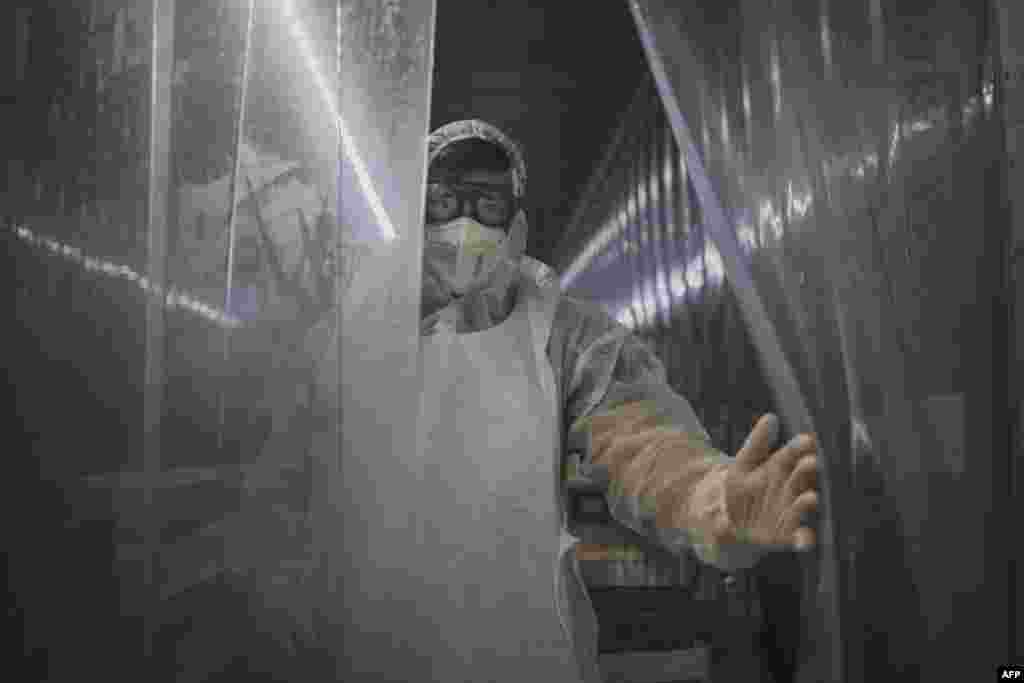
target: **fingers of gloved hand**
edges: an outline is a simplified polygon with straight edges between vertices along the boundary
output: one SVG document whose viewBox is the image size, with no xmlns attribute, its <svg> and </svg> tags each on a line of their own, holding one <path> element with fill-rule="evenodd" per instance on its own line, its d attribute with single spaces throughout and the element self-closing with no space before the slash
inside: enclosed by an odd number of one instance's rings
<svg viewBox="0 0 1024 683">
<path fill-rule="evenodd" d="M 787 526 L 785 530 L 787 536 L 795 533 L 796 529 L 800 526 L 805 516 L 812 514 L 817 511 L 819 500 L 817 491 L 806 491 L 797 498 L 789 509 L 787 516 Z"/>
<path fill-rule="evenodd" d="M 786 481 L 785 492 L 788 500 L 794 500 L 807 491 L 817 491 L 818 459 L 816 453 L 802 456 Z"/>
<path fill-rule="evenodd" d="M 807 527 L 801 527 L 793 534 L 793 546 L 798 551 L 806 551 L 812 549 L 816 543 L 816 534 L 814 530 Z"/>
<path fill-rule="evenodd" d="M 809 434 L 799 434 L 792 439 L 784 446 L 775 452 L 772 456 L 773 464 L 777 464 L 784 472 L 791 472 L 797 464 L 804 456 L 815 453 L 817 448 L 817 443 L 815 438 Z"/>
<path fill-rule="evenodd" d="M 754 469 L 771 457 L 774 444 L 778 437 L 779 421 L 775 415 L 769 413 L 761 417 L 755 425 L 736 457 L 736 465 L 745 471 Z"/>
<path fill-rule="evenodd" d="M 764 542 L 774 545 L 789 545 L 794 538 L 794 534 L 804 525 L 804 517 L 815 510 L 817 505 L 817 494 L 813 492 L 806 492 L 790 504 L 784 504 L 780 507 L 776 507 L 762 522 L 762 528 L 769 533 L 770 539 Z"/>
</svg>

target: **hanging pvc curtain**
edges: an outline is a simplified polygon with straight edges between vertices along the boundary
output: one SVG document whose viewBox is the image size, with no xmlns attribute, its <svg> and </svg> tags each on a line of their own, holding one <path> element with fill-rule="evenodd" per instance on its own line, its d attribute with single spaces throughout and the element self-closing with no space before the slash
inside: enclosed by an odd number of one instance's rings
<svg viewBox="0 0 1024 683">
<path fill-rule="evenodd" d="M 736 305 L 714 243 L 707 238 L 704 222 L 692 219 L 700 214 L 684 160 L 679 151 L 653 79 L 647 78 L 638 87 L 632 104 L 619 123 L 604 159 L 579 203 L 570 227 L 555 257 L 561 268 L 563 285 L 572 292 L 605 305 L 609 312 L 648 340 L 666 366 L 670 382 L 690 400 L 711 433 L 726 435 L 719 447 L 734 450 L 741 444 L 731 442 L 755 420 L 757 410 L 767 410 L 771 400 L 740 315 L 727 312 Z M 726 389 L 734 366 L 746 363 L 752 370 L 744 374 L 747 396 L 731 395 Z M 724 355 L 726 337 L 736 338 L 742 349 L 735 360 Z"/>
<path fill-rule="evenodd" d="M 998 540 L 998 511 L 1009 509 L 999 473 L 1008 471 L 1004 317 L 1002 276 L 1008 220 L 1001 192 L 1005 184 L 994 20 L 988 4 L 797 1 L 767 4 L 743 0 L 709 4 L 631 0 L 634 17 L 705 225 L 738 301 L 784 420 L 792 431 L 815 430 L 821 443 L 823 504 L 819 558 L 805 566 L 803 625 L 797 680 L 867 681 L 898 675 L 968 678 L 1010 655 L 1004 639 L 969 626 L 987 618 L 1007 625 L 1008 551 Z M 967 535 L 950 560 L 948 529 Z M 868 604 L 888 604 L 884 624 Z M 956 510 L 940 501 L 964 501 Z"/>
<path fill-rule="evenodd" d="M 46 543 L 26 535 L 11 542 L 24 558 L 11 567 L 32 618 L 31 645 L 51 652 L 50 670 L 37 676 L 67 681 L 87 669 L 139 681 L 173 669 L 181 680 L 206 680 L 221 670 L 230 678 L 260 670 L 282 680 L 342 680 L 359 667 L 380 670 L 372 633 L 385 633 L 376 596 L 387 594 L 407 556 L 410 508 L 380 505 L 381 489 L 411 491 L 416 425 L 419 292 L 434 4 L 348 0 L 255 0 L 215 4 L 196 0 L 97 0 L 0 10 L 0 23 L 14 27 L 17 115 L 10 125 L 11 178 L 0 209 L 18 283 L 19 412 L 40 436 L 26 455 L 41 482 L 20 478 Z"/>
</svg>

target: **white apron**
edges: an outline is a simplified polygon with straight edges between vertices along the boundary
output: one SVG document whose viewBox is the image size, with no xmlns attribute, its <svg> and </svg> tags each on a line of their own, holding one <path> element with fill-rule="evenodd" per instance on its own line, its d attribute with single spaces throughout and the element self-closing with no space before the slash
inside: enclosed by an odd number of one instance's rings
<svg viewBox="0 0 1024 683">
<path fill-rule="evenodd" d="M 506 322 L 476 333 L 456 334 L 447 326 L 422 340 L 423 388 L 420 430 L 422 488 L 415 495 L 425 504 L 417 529 L 416 570 L 422 583 L 415 607 L 421 622 L 433 623 L 433 633 L 416 638 L 431 669 L 423 671 L 421 680 L 443 683 L 600 683 L 596 660 L 596 620 L 582 584 L 572 547 L 575 541 L 565 530 L 560 480 L 560 403 L 546 350 L 558 297 L 557 287 L 545 287 L 523 276 L 516 307 Z"/>
</svg>

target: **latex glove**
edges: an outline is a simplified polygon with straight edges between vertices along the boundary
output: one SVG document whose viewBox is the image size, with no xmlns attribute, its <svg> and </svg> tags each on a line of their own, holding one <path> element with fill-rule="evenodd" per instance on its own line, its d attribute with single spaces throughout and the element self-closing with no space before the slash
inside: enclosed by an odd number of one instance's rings
<svg viewBox="0 0 1024 683">
<path fill-rule="evenodd" d="M 764 546 L 783 547 L 805 550 L 812 548 L 817 540 L 814 530 L 802 524 L 804 516 L 818 509 L 817 475 L 818 467 L 816 440 L 810 434 L 800 434 L 780 449 L 772 451 L 778 438 L 779 425 L 777 416 L 767 414 L 759 420 L 736 457 L 728 466 L 724 483 L 730 530 L 737 540 Z"/>
</svg>

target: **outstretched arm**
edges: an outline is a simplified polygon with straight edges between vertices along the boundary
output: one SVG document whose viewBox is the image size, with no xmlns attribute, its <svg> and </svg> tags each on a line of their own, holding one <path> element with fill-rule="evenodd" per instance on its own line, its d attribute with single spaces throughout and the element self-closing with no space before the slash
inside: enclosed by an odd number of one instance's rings
<svg viewBox="0 0 1024 683">
<path fill-rule="evenodd" d="M 775 451 L 779 423 L 773 415 L 762 418 L 735 459 L 715 449 L 688 402 L 669 387 L 662 364 L 642 342 L 618 324 L 586 307 L 577 305 L 575 319 L 565 311 L 560 313 L 565 341 L 564 371 L 568 381 L 564 383 L 568 448 L 582 453 L 583 461 L 608 478 L 607 502 L 615 520 L 678 554 L 690 547 L 702 561 L 728 571 L 752 566 L 768 549 L 809 548 L 815 541 L 813 529 L 801 526 L 803 516 L 817 507 L 815 440 L 797 440 Z"/>
</svg>

